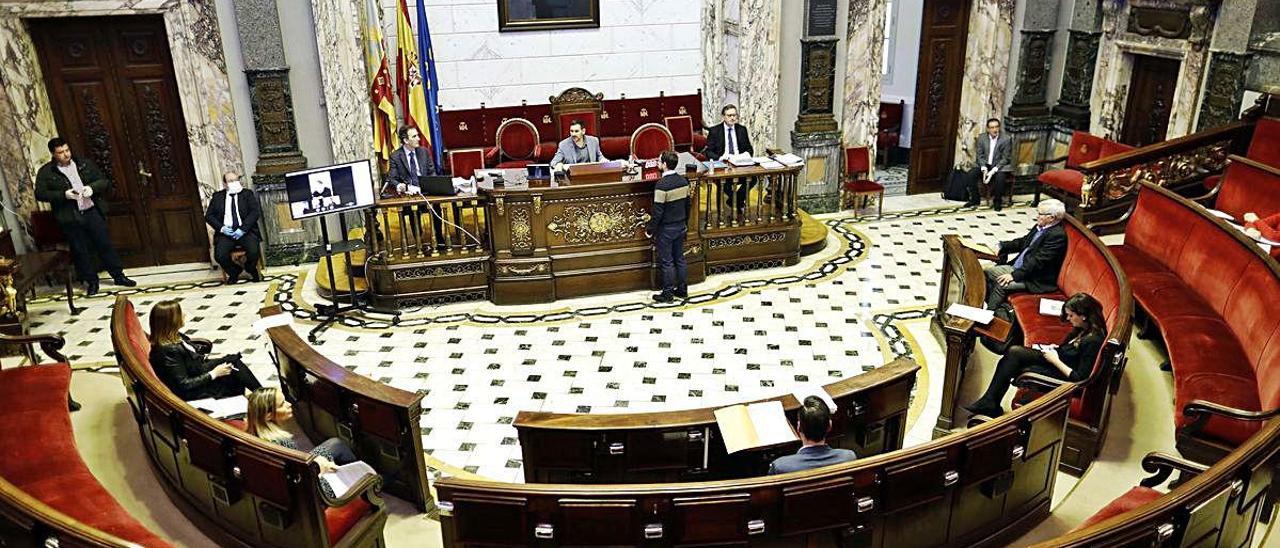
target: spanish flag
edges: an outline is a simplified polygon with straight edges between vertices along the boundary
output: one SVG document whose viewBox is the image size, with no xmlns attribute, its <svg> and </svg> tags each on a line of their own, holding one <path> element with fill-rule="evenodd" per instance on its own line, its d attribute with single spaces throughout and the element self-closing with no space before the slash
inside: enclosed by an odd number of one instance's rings
<svg viewBox="0 0 1280 548">
<path fill-rule="evenodd" d="M 429 133 L 426 128 L 429 119 L 428 115 L 425 90 L 421 73 L 418 46 L 410 21 L 406 0 L 398 0 L 397 19 L 397 37 L 398 49 L 397 72 L 397 89 L 399 96 L 405 125 L 418 128 L 422 139 L 421 146 L 431 148 Z"/>
<path fill-rule="evenodd" d="M 386 55 L 381 28 L 381 20 L 376 0 L 366 0 L 366 25 L 365 34 L 367 43 L 366 54 L 372 106 L 372 123 L 375 155 L 379 161 L 379 169 L 385 172 L 390 153 L 395 149 L 394 122 L 396 118 L 389 65 Z"/>
</svg>

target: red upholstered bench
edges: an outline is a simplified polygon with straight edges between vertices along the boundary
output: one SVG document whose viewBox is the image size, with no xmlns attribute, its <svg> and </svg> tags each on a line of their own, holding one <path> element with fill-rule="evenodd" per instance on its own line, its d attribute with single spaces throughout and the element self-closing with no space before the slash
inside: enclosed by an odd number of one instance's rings
<svg viewBox="0 0 1280 548">
<path fill-rule="evenodd" d="M 1062 464 L 1069 472 L 1082 473 L 1097 455 L 1106 432 L 1112 395 L 1116 391 L 1125 363 L 1134 303 L 1127 278 L 1105 244 L 1073 217 L 1068 216 L 1062 221 L 1068 238 L 1068 248 L 1057 282 L 1060 291 L 1049 294 L 1015 293 L 1008 298 L 1024 335 L 1024 344 L 1059 344 L 1070 330 L 1070 325 L 1058 317 L 1039 314 L 1039 304 L 1042 297 L 1065 301 L 1071 295 L 1082 292 L 1092 295 L 1102 306 L 1108 332 L 1107 339 L 1101 347 L 1090 376 L 1080 383 L 1080 389 L 1073 395 Z M 1020 405 L 1063 382 L 1037 375 L 1026 375 L 1014 383 L 1020 388 L 1014 399 L 1015 405 Z"/>
<path fill-rule="evenodd" d="M 1248 158 L 1232 155 L 1222 177 L 1222 183 L 1217 185 L 1206 195 L 1195 200 L 1202 204 L 1212 204 L 1213 208 L 1231 215 L 1239 222 L 1243 222 L 1243 214 L 1252 212 L 1264 218 L 1280 211 L 1280 168 L 1273 167 Z"/>
<path fill-rule="evenodd" d="M 1256 162 L 1269 166 L 1280 168 L 1280 119 L 1263 117 L 1257 121 L 1245 157 Z M 1213 190 L 1226 174 L 1214 175 L 1205 178 L 1204 185 L 1207 190 Z"/>
<path fill-rule="evenodd" d="M 1143 458 L 1143 468 L 1154 474 L 1119 497 L 1113 500 L 1071 531 L 1078 531 L 1141 507 L 1166 495 L 1153 487 L 1163 484 L 1175 470 L 1183 472 L 1182 481 L 1206 470 L 1205 466 L 1188 462 L 1154 451 Z"/>
<path fill-rule="evenodd" d="M 1135 299 L 1162 334 L 1173 370 L 1178 448 L 1184 456 L 1200 462 L 1212 462 L 1259 431 L 1261 421 L 1280 414 L 1280 318 L 1274 309 L 1280 301 L 1280 267 L 1251 240 L 1194 203 L 1167 190 L 1144 182 L 1133 209 L 1122 219 L 1108 224 L 1127 222 L 1123 244 L 1111 248 L 1132 284 Z"/>
<path fill-rule="evenodd" d="M 1068 203 L 1079 200 L 1085 175 L 1078 169 L 1084 164 L 1133 150 L 1133 147 L 1081 131 L 1074 131 L 1070 142 L 1067 156 L 1037 162 L 1043 166 L 1066 161 L 1063 169 L 1046 170 L 1038 176 L 1039 183 L 1035 190 L 1034 202 L 1038 204 L 1042 190 Z"/>
<path fill-rule="evenodd" d="M 171 546 L 131 516 L 96 479 L 80 457 L 73 433 L 67 402 L 72 369 L 65 363 L 0 370 L 0 402 L 4 402 L 4 413 L 0 417 L 0 477 L 28 495 L 81 524 L 128 542 L 154 547 Z"/>
</svg>

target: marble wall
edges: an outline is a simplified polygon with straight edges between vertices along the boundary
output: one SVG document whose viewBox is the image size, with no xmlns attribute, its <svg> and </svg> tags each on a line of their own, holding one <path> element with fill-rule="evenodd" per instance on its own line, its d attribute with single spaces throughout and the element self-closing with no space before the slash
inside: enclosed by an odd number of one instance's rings
<svg viewBox="0 0 1280 548">
<path fill-rule="evenodd" d="M 326 110 L 334 163 L 338 163 L 370 158 L 373 150 L 372 124 L 362 28 L 364 2 L 360 0 L 311 0 L 314 17 Z"/>
<path fill-rule="evenodd" d="M 540 103 L 570 87 L 580 87 L 604 94 L 606 98 L 657 96 L 660 91 L 670 94 L 694 94 L 703 84 L 701 46 L 700 7 L 687 0 L 600 0 L 600 28 L 545 31 L 498 32 L 497 6 L 493 0 L 407 0 L 410 16 L 416 26 L 416 2 L 426 1 L 440 87 L 440 106 L 447 109 L 478 108 L 482 101 L 490 106 L 517 105 L 523 100 Z M 395 56 L 396 0 L 378 0 L 386 9 L 383 20 L 389 55 Z"/>
<path fill-rule="evenodd" d="M 702 65 L 701 88 L 703 92 L 703 123 L 709 125 L 720 119 L 719 106 L 724 104 L 725 64 L 717 61 L 723 58 L 724 43 L 723 38 L 723 15 L 721 11 L 721 2 L 714 0 L 703 0 L 701 7 L 700 25 Z"/>
<path fill-rule="evenodd" d="M 779 143 L 777 134 L 778 122 L 778 98 L 780 91 L 780 75 L 781 0 L 741 0 L 741 29 L 738 83 L 738 106 L 740 121 L 750 132 L 753 148 L 761 155 L 766 147 L 776 147 Z"/>
<path fill-rule="evenodd" d="M 843 133 L 844 146 L 866 146 L 871 148 L 873 157 L 875 153 L 879 106 L 882 94 L 881 66 L 882 62 L 886 3 L 882 0 L 850 0 L 846 30 L 846 62 L 840 127 Z"/>
<path fill-rule="evenodd" d="M 1142 35 L 1128 32 L 1129 2 L 1125 0 L 1103 0 L 1103 23 L 1091 105 L 1091 132 L 1109 138 L 1118 138 L 1122 130 L 1134 55 L 1146 55 L 1181 60 L 1166 137 L 1172 139 L 1192 132 L 1209 51 L 1205 44 L 1212 26 L 1214 11 L 1202 6 L 1192 8 L 1193 31 L 1188 39 L 1175 39 Z M 1157 7 L 1178 7 L 1186 4 L 1175 0 L 1149 0 L 1142 5 Z"/>
<path fill-rule="evenodd" d="M 1015 0 L 974 0 L 970 16 L 968 33 L 969 39 L 965 53 L 966 58 L 957 130 L 955 160 L 957 164 L 972 165 L 975 153 L 973 149 L 976 137 L 984 126 L 987 119 L 992 117 L 1003 118 L 1006 93 L 1012 93 L 1009 83 L 1009 69 L 1013 39 Z"/>
<path fill-rule="evenodd" d="M 102 0 L 91 2 L 74 2 L 63 0 L 2 0 L 0 4 L 0 45 L 5 65 L 3 73 L 4 93 L 0 95 L 0 118 L 14 135 L 0 150 L 0 169 L 13 176 L 6 177 L 12 208 L 25 220 L 37 206 L 31 195 L 35 170 L 49 159 L 46 141 L 56 133 L 52 110 L 46 94 L 35 50 L 21 18 L 150 14 L 163 14 L 197 179 L 200 183 L 202 203 L 206 203 L 225 169 L 242 169 L 235 118 L 214 5 L 206 0 Z"/>
</svg>

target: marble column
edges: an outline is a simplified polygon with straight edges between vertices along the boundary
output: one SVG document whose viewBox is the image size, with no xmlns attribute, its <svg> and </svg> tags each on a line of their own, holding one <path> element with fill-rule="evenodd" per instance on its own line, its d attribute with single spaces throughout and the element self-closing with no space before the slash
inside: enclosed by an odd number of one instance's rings
<svg viewBox="0 0 1280 548">
<path fill-rule="evenodd" d="M 742 9 L 740 24 L 741 30 L 738 84 L 740 123 L 744 124 L 750 132 L 753 147 L 760 153 L 777 145 L 779 78 L 781 51 L 780 45 L 781 25 L 781 0 L 739 0 Z"/>
<path fill-rule="evenodd" d="M 701 33 L 701 54 L 703 58 L 702 89 L 702 119 L 704 124 L 710 125 L 720 118 L 720 108 L 725 102 L 724 26 L 721 0 L 704 0 L 702 4 L 700 25 Z"/>
<path fill-rule="evenodd" d="M 1090 119 L 1090 98 L 1093 87 L 1101 32 L 1102 13 L 1099 0 L 1075 0 L 1068 25 L 1066 55 L 1058 103 L 1051 109 L 1059 125 L 1068 130 L 1088 130 Z"/>
<path fill-rule="evenodd" d="M 299 148 L 290 87 L 277 7 L 274 0 L 235 0 L 234 6 L 245 74 L 247 79 L 259 155 L 253 176 L 253 187 L 264 213 L 261 221 L 264 237 L 264 259 L 268 265 L 296 263 L 302 260 L 307 245 L 319 242 L 317 223 L 296 223 L 287 213 L 288 197 L 285 188 L 284 173 L 307 168 L 307 161 Z"/>
<path fill-rule="evenodd" d="M 1220 5 L 1210 47 L 1210 55 L 1200 107 L 1196 123 L 1197 131 L 1224 125 L 1238 118 L 1248 71 L 1252 56 L 1249 52 L 1249 43 L 1258 10 L 1258 0 L 1238 0 Z"/>
<path fill-rule="evenodd" d="M 362 27 L 364 4 L 361 0 L 311 0 L 325 101 L 334 162 L 346 162 L 371 158 L 373 154 L 373 142 L 370 99 L 364 53 Z"/>
<path fill-rule="evenodd" d="M 966 58 L 958 119 L 954 161 L 958 164 L 972 165 L 975 153 L 973 149 L 976 135 L 981 131 L 987 119 L 993 117 L 1001 117 L 1005 101 L 1012 42 L 1015 0 L 973 0 L 968 31 L 969 40 L 965 53 Z"/>
<path fill-rule="evenodd" d="M 1011 135 L 1013 142 L 1012 158 L 1015 178 L 1019 182 L 1033 180 L 1040 170 L 1036 162 L 1042 159 L 1054 125 L 1046 99 L 1054 40 L 1058 19 L 1058 4 L 1051 0 L 1028 0 L 1024 5 L 1017 75 L 1016 90 L 1004 124 L 1006 132 Z"/>
<path fill-rule="evenodd" d="M 195 172 L 202 204 L 206 205 L 223 170 L 241 168 L 241 156 L 230 89 L 214 3 L 207 0 L 103 0 L 91 2 L 71 2 L 63 0 L 38 0 L 22 3 L 0 3 L 0 55 L 6 66 L 0 77 L 5 89 L 0 95 L 0 120 L 5 121 L 4 128 L 22 132 L 0 146 L 0 169 L 5 169 L 12 201 L 11 206 L 25 222 L 36 206 L 32 193 L 34 173 L 49 158 L 46 143 L 57 132 L 35 49 L 21 18 L 51 18 L 85 16 L 160 14 L 164 20 Z"/>
<path fill-rule="evenodd" d="M 886 3 L 882 0 L 849 0 L 845 35 L 846 43 L 845 75 L 843 87 L 843 102 L 840 125 L 844 147 L 865 146 L 870 148 L 874 158 L 875 152 L 880 100 L 882 93 L 882 77 L 881 73 Z"/>
<path fill-rule="evenodd" d="M 842 159 L 841 135 L 833 115 L 838 38 L 836 36 L 837 4 L 836 0 L 807 0 L 805 8 L 805 37 L 801 39 L 801 64 L 799 113 L 791 136 L 791 150 L 805 159 L 805 168 L 801 176 L 798 198 L 800 207 L 811 213 L 823 213 L 839 210 L 839 188 Z"/>
</svg>

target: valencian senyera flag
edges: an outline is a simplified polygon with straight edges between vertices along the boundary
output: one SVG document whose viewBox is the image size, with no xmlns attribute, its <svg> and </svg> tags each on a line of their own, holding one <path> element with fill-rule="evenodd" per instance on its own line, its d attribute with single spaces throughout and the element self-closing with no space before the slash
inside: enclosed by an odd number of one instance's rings
<svg viewBox="0 0 1280 548">
<path fill-rule="evenodd" d="M 384 45 L 378 6 L 376 0 L 366 0 L 366 19 L 365 23 L 366 51 L 366 63 L 370 88 L 374 152 L 379 164 L 379 169 L 385 172 L 390 154 L 395 147 L 395 133 L 394 122 L 396 118 L 389 65 Z"/>
</svg>

